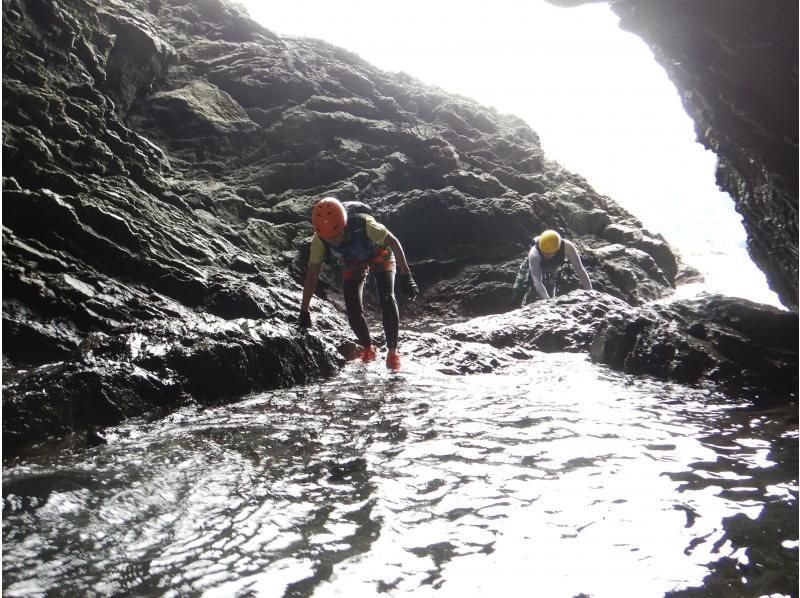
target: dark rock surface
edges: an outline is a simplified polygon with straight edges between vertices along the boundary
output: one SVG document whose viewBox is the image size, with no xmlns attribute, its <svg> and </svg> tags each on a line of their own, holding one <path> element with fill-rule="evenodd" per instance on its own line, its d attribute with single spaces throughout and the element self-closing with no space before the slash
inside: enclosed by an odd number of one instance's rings
<svg viewBox="0 0 800 598">
<path fill-rule="evenodd" d="M 753 260 L 765 273 L 770 286 L 785 305 L 797 311 L 798 296 L 798 3 L 791 0 L 776 0 L 765 4 L 739 0 L 708 0 L 699 4 L 690 0 L 547 0 L 556 5 L 572 6 L 592 1 L 606 1 L 620 18 L 621 28 L 636 34 L 646 42 L 677 88 L 687 112 L 694 121 L 698 141 L 718 155 L 717 184 L 732 196 L 748 236 L 748 250 Z"/>
<path fill-rule="evenodd" d="M 797 357 L 798 353 L 797 314 L 744 300 L 715 295 L 702 294 L 695 298 L 633 306 L 606 294 L 579 290 L 550 301 L 538 301 L 523 308 L 502 314 L 481 317 L 440 329 L 438 334 L 452 340 L 491 346 L 493 359 L 528 357 L 527 351 L 558 352 L 588 352 L 593 361 L 630 374 L 645 375 L 693 385 L 705 382 L 717 382 L 730 389 L 751 391 L 752 398 L 763 402 L 780 401 L 796 392 L 798 383 Z"/>
<path fill-rule="evenodd" d="M 655 308 L 643 304 L 670 295 L 684 267 L 667 244 L 609 198 L 597 194 L 585 179 L 544 158 L 537 135 L 522 121 L 398 74 L 382 73 L 348 52 L 315 40 L 279 38 L 222 0 L 144 2 L 3 0 L 3 440 L 7 453 L 48 436 L 86 431 L 191 401 L 218 401 L 262 389 L 293 385 L 335 373 L 355 349 L 344 318 L 335 273 L 330 268 L 313 304 L 314 330 L 301 334 L 295 327 L 313 203 L 324 193 L 366 202 L 403 243 L 425 296 L 402 314 L 417 332 L 403 332 L 410 353 L 438 359 L 442 369 L 456 373 L 488 371 L 531 351 L 581 350 L 616 368 L 688 380 L 741 381 L 731 367 L 718 376 L 705 361 L 687 377 L 668 354 L 648 370 L 645 347 L 667 344 L 659 331 L 675 322 L 688 329 L 714 315 L 721 299 L 692 306 Z M 561 300 L 490 318 L 511 318 L 520 330 L 539 326 L 534 338 L 499 340 L 471 335 L 455 325 L 436 332 L 441 323 L 506 311 L 509 289 L 531 236 L 546 227 L 558 228 L 577 244 L 599 293 L 573 293 Z M 713 353 L 728 329 L 714 319 L 704 330 L 703 354 Z M 782 339 L 774 344 L 775 371 L 791 378 L 791 349 Z M 761 369 L 764 361 L 745 352 L 732 362 Z M 759 313 L 753 317 L 785 323 L 797 314 Z M 653 326 L 625 327 L 652 318 Z M 566 291 L 578 283 L 567 278 Z"/>
</svg>

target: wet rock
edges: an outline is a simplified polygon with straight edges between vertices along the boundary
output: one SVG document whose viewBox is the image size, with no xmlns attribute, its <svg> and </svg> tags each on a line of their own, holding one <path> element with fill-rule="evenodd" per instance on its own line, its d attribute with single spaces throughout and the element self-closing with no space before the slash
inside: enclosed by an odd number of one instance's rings
<svg viewBox="0 0 800 598">
<path fill-rule="evenodd" d="M 405 354 L 413 354 L 416 359 L 424 362 L 429 366 L 443 373 L 451 375 L 464 375 L 495 372 L 521 358 L 529 358 L 530 354 L 521 349 L 516 351 L 499 351 L 488 343 L 464 341 L 457 339 L 448 339 L 443 335 L 429 332 L 421 333 L 408 331 L 403 333 L 401 351 Z"/>
<path fill-rule="evenodd" d="M 609 320 L 599 329 L 591 348 L 591 355 L 594 360 L 629 373 L 645 374 L 686 383 L 696 383 L 705 380 L 723 383 L 729 387 L 769 389 L 782 396 L 796 394 L 798 381 L 797 364 L 798 355 L 797 314 L 743 300 L 714 295 L 702 295 L 695 299 L 643 306 L 627 317 Z"/>
<path fill-rule="evenodd" d="M 208 315 L 199 317 L 182 310 L 180 319 L 144 322 L 133 331 L 120 329 L 108 334 L 95 334 L 86 338 L 67 360 L 30 367 L 15 367 L 11 372 L 4 370 L 3 408 L 4 412 L 3 441 L 11 452 L 50 436 L 60 436 L 83 430 L 87 425 L 105 427 L 144 413 L 166 413 L 177 406 L 196 401 L 204 403 L 237 398 L 255 389 L 285 387 L 307 382 L 316 377 L 333 375 L 345 363 L 333 342 L 340 337 L 345 323 L 339 320 L 335 331 L 332 324 L 322 326 L 321 330 L 301 333 L 294 326 L 280 322 L 271 325 L 268 320 L 225 320 Z M 23 357 L 13 354 L 19 364 Z"/>
<path fill-rule="evenodd" d="M 593 361 L 630 374 L 651 376 L 666 380 L 694 385 L 710 383 L 735 391 L 744 391 L 750 399 L 763 403 L 797 400 L 798 362 L 797 314 L 745 300 L 705 294 L 693 299 L 632 306 L 614 297 L 595 291 L 580 290 L 548 301 L 537 301 L 522 308 L 501 314 L 480 317 L 438 328 L 435 336 L 449 339 L 430 344 L 436 348 L 432 351 L 414 346 L 414 354 L 436 361 L 443 355 L 464 351 L 464 344 L 471 346 L 465 361 L 472 367 L 453 370 L 462 373 L 500 368 L 514 359 L 528 357 L 534 352 L 588 352 Z"/>
<path fill-rule="evenodd" d="M 91 427 L 103 427 L 160 407 L 167 408 L 182 404 L 180 386 L 173 380 L 147 371 L 131 363 L 106 360 L 56 362 L 27 370 L 17 371 L 12 382 L 4 381 L 3 406 L 3 441 L 13 453 L 24 446 L 52 436 L 62 436 Z"/>
<path fill-rule="evenodd" d="M 631 307 L 623 301 L 595 291 L 577 291 L 546 301 L 536 301 L 520 309 L 498 315 L 472 319 L 463 323 L 447 326 L 438 332 L 446 337 L 462 341 L 486 343 L 498 348 L 521 348 L 547 352 L 570 351 L 586 351 L 591 345 L 597 330 L 606 319 L 627 317 L 632 311 Z"/>
<path fill-rule="evenodd" d="M 86 434 L 86 438 L 85 438 L 87 446 L 91 447 L 95 447 L 104 445 L 108 444 L 108 439 L 104 435 L 99 432 L 95 430 L 89 430 Z"/>
<path fill-rule="evenodd" d="M 53 435 L 82 434 L 145 412 L 162 412 L 188 401 L 212 402 L 333 374 L 356 349 L 342 313 L 337 270 L 327 268 L 313 303 L 315 329 L 301 333 L 296 326 L 309 239 L 308 211 L 322 193 L 366 202 L 403 243 L 424 296 L 411 306 L 400 300 L 410 351 L 436 359 L 440 369 L 454 373 L 488 372 L 539 351 L 596 351 L 600 360 L 645 372 L 644 345 L 660 356 L 660 375 L 675 377 L 685 365 L 688 379 L 739 379 L 746 384 L 765 381 L 770 371 L 791 377 L 778 363 L 784 354 L 747 352 L 746 339 L 764 332 L 763 325 L 734 327 L 709 304 L 694 305 L 692 319 L 678 308 L 642 311 L 645 303 L 671 295 L 679 272 L 687 272 L 663 239 L 650 232 L 611 199 L 598 194 L 586 180 L 545 158 L 537 135 L 521 120 L 425 85 L 406 75 L 381 72 L 348 52 L 313 39 L 282 39 L 249 19 L 238 6 L 224 2 L 151 1 L 43 3 L 37 0 L 10 0 L 3 5 L 3 285 L 4 445 L 8 452 Z M 555 227 L 578 246 L 598 293 L 577 292 L 507 314 L 510 287 L 533 234 Z M 688 332 L 683 362 L 661 346 L 670 317 Z M 773 319 L 751 308 L 739 314 L 743 323 Z M 766 374 L 734 378 L 735 364 Z M 578 281 L 567 275 L 561 292 L 575 290 Z M 435 331 L 474 316 L 490 318 Z"/>
</svg>

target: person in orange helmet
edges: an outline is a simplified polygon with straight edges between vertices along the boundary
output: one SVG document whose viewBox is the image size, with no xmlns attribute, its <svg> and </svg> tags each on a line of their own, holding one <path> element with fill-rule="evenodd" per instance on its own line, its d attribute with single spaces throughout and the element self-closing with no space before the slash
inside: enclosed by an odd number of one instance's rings
<svg viewBox="0 0 800 598">
<path fill-rule="evenodd" d="M 353 212 L 349 213 L 342 202 L 332 197 L 325 197 L 316 203 L 312 211 L 312 223 L 315 232 L 312 240 L 308 266 L 304 281 L 303 294 L 300 310 L 300 326 L 311 327 L 310 302 L 319 280 L 322 265 L 329 254 L 338 257 L 342 264 L 344 300 L 348 321 L 359 342 L 362 346 L 361 359 L 367 362 L 377 357 L 377 348 L 372 344 L 369 328 L 364 315 L 363 304 L 363 290 L 367 275 L 371 271 L 374 277 L 382 310 L 383 324 L 387 348 L 386 366 L 394 371 L 400 369 L 400 356 L 397 348 L 399 332 L 399 310 L 394 292 L 395 270 L 399 268 L 399 282 L 403 290 L 412 301 L 420 292 L 412 276 L 401 243 L 386 227 L 376 221 L 370 214 Z"/>
</svg>

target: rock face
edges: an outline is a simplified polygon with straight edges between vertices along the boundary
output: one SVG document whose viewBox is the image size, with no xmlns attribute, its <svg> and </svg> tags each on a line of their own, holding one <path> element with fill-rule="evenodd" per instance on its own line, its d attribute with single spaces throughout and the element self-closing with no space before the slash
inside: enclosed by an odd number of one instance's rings
<svg viewBox="0 0 800 598">
<path fill-rule="evenodd" d="M 314 330 L 302 334 L 295 328 L 313 204 L 323 193 L 366 202 L 403 243 L 426 299 L 404 309 L 405 322 L 417 322 L 418 332 L 409 335 L 411 350 L 422 355 L 438 346 L 455 374 L 500 364 L 490 341 L 461 340 L 450 331 L 429 332 L 438 323 L 506 311 L 511 283 L 531 237 L 546 227 L 559 229 L 578 246 L 600 297 L 584 297 L 591 322 L 575 346 L 623 369 L 636 360 L 620 355 L 613 338 L 630 339 L 631 329 L 614 327 L 607 317 L 669 295 L 684 268 L 663 239 L 647 231 L 611 199 L 597 194 L 585 180 L 544 157 L 536 134 L 523 122 L 398 74 L 382 73 L 345 51 L 315 40 L 279 38 L 249 19 L 237 6 L 219 0 L 131 2 L 8 0 L 3 3 L 3 374 L 3 441 L 8 452 L 43 437 L 81 431 L 188 401 L 214 401 L 333 374 L 355 350 L 341 307 L 335 270 L 330 269 L 313 304 Z M 550 332 L 552 347 L 566 344 L 579 332 Z M 576 279 L 566 277 L 563 291 L 577 287 Z M 668 311 L 656 315 L 667 322 L 679 315 Z"/>
<path fill-rule="evenodd" d="M 699 4 L 690 0 L 662 2 L 655 0 L 607 0 L 620 19 L 620 27 L 638 35 L 647 43 L 678 89 L 687 113 L 694 120 L 698 141 L 718 155 L 717 184 L 733 197 L 748 235 L 748 250 L 753 260 L 765 273 L 770 286 L 786 306 L 797 311 L 798 300 L 798 3 L 791 0 L 777 0 L 765 4 L 738 0 L 709 0 Z M 568 6 L 583 4 L 586 0 L 548 0 L 554 4 Z"/>
</svg>

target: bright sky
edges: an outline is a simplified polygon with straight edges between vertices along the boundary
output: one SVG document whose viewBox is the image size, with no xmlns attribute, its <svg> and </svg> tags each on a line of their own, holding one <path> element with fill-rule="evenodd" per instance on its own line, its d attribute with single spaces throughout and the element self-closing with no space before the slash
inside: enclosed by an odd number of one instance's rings
<svg viewBox="0 0 800 598">
<path fill-rule="evenodd" d="M 729 196 L 719 191 L 715 183 L 715 156 L 696 142 L 692 122 L 683 109 L 677 91 L 642 40 L 618 28 L 618 19 L 605 4 L 591 4 L 569 9 L 555 7 L 541 0 L 405 0 L 402 4 L 367 0 L 294 0 L 287 2 L 240 1 L 254 19 L 278 34 L 315 37 L 350 50 L 377 67 L 389 71 L 403 71 L 424 82 L 523 118 L 540 136 L 545 154 L 588 180 L 597 191 L 616 200 L 653 230 L 660 233 L 724 292 L 773 303 L 774 297 L 744 251 L 744 232 Z"/>
</svg>

